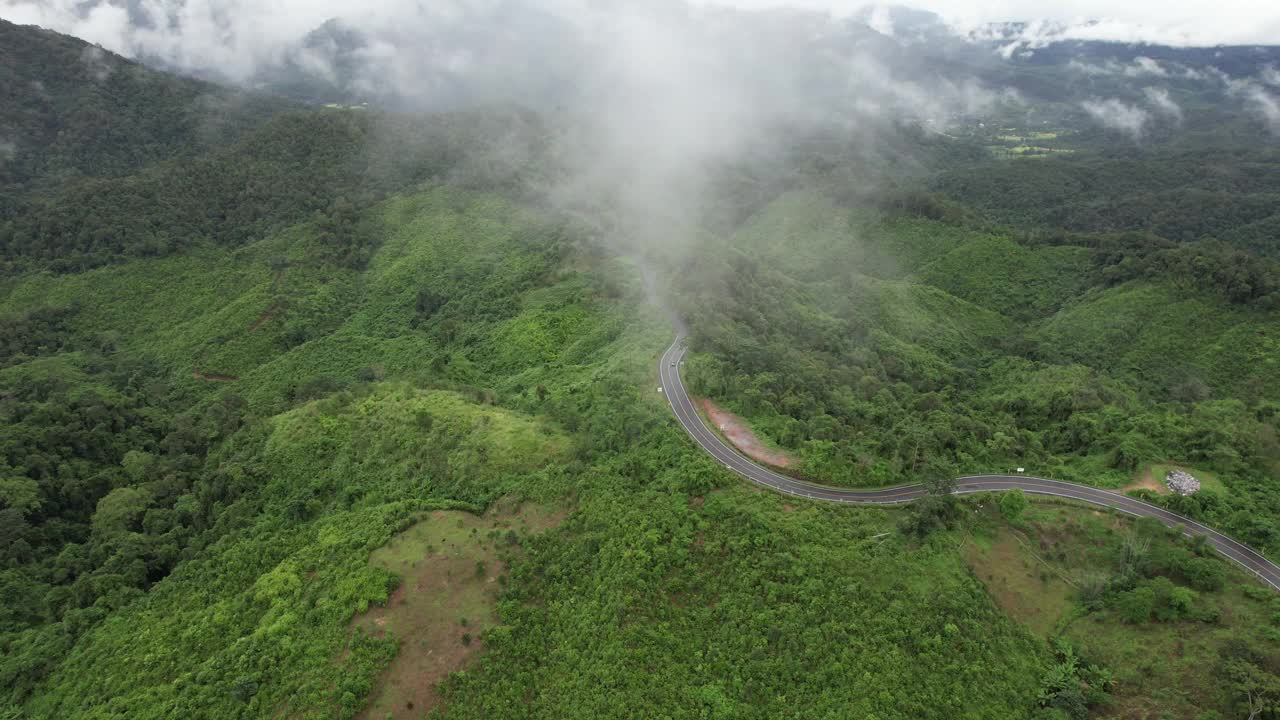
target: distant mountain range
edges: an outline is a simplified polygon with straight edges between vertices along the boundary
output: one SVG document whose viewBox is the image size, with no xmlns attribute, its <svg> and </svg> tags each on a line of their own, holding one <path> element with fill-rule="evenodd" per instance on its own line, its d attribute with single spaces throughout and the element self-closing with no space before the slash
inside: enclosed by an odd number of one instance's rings
<svg viewBox="0 0 1280 720">
<path fill-rule="evenodd" d="M 839 114 L 874 106 L 908 117 L 953 116 L 991 107 L 993 97 L 1037 108 L 1038 116 L 1069 123 L 1109 122 L 1083 105 L 1091 102 L 1129 117 L 1182 117 L 1185 109 L 1205 108 L 1250 117 L 1254 125 L 1280 134 L 1280 47 L 1176 47 L 1076 39 L 1079 29 L 1045 22 L 1000 22 L 961 33 L 933 13 L 883 5 L 839 20 L 817 13 L 783 10 L 753 12 L 689 6 L 675 0 L 630 7 L 623 3 L 598 3 L 576 13 L 558 12 L 532 0 L 453 4 L 446 10 L 419 8 L 399 16 L 353 13 L 330 19 L 297 37 L 273 40 L 269 47 L 252 45 L 242 17 L 231 13 L 205 18 L 224 41 L 251 54 L 255 61 L 230 65 L 196 51 L 210 41 L 205 36 L 184 45 L 182 0 L 169 4 L 167 14 L 140 0 L 96 0 L 78 5 L 84 16 L 105 5 L 123 9 L 128 24 L 119 41 L 126 53 L 152 66 L 284 95 L 314 104 L 368 105 L 413 110 L 441 110 L 483 104 L 510 104 L 552 111 L 590 105 L 615 81 L 609 73 L 630 72 L 643 83 L 661 82 L 695 60 L 735 66 L 772 101 Z M 722 69 L 708 75 L 716 85 L 725 74 Z"/>
<path fill-rule="evenodd" d="M 876 28 L 886 17 L 859 16 L 836 22 L 804 13 L 724 13 L 718 17 L 687 19 L 714 25 L 717 36 L 737 35 L 733 42 L 764 49 L 782 62 L 804 63 L 814 78 L 837 81 L 848 65 L 870 58 L 893 70 L 894 77 L 942 79 L 955 83 L 975 80 L 992 89 L 1012 88 L 1031 100 L 1072 103 L 1102 94 L 1138 99 L 1144 86 L 1159 83 L 1199 94 L 1221 95 L 1228 82 L 1260 78 L 1280 65 L 1280 47 L 1176 47 L 1054 38 L 1054 32 L 1039 32 L 1037 43 L 1027 42 L 1026 24 L 991 25 L 986 32 L 960 36 L 931 13 L 895 8 L 888 13 L 889 26 Z M 349 19 L 333 18 L 288 47 L 275 63 L 262 66 L 249 83 L 319 102 L 372 102 L 434 107 L 498 98 L 530 105 L 554 105 L 564 101 L 583 65 L 592 63 L 596 40 L 560 17 L 523 4 L 507 3 L 505 12 L 457 18 L 451 24 L 364 27 Z M 699 35 L 705 30 L 685 28 L 681 31 Z"/>
</svg>

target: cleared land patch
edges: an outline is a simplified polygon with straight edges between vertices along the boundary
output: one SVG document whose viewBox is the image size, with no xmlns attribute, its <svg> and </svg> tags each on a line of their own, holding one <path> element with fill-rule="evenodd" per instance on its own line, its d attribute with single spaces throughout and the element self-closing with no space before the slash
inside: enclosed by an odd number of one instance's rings
<svg viewBox="0 0 1280 720">
<path fill-rule="evenodd" d="M 714 427 L 718 430 L 740 451 L 752 459 L 780 468 L 788 468 L 794 465 L 794 460 L 784 452 L 770 447 L 760 440 L 742 419 L 704 398 L 699 402 Z"/>
<path fill-rule="evenodd" d="M 355 618 L 352 625 L 376 637 L 392 636 L 400 643 L 397 654 L 371 694 L 372 699 L 360 717 L 374 719 L 419 717 L 440 702 L 435 687 L 450 673 L 463 668 L 482 648 L 481 634 L 496 623 L 497 592 L 512 554 L 518 552 L 520 538 L 557 526 L 565 515 L 531 503 L 520 506 L 506 500 L 482 517 L 459 511 L 434 511 L 371 554 L 370 564 L 398 575 L 402 582 L 385 604 Z"/>
<path fill-rule="evenodd" d="M 1226 494 L 1227 490 L 1226 486 L 1214 474 L 1184 465 L 1169 463 L 1156 463 L 1141 468 L 1135 473 L 1133 482 L 1122 490 L 1148 489 L 1159 494 L 1170 494 L 1171 492 L 1165 483 L 1165 477 L 1170 470 L 1177 469 L 1190 473 L 1200 481 L 1202 491 L 1207 490 Z"/>
</svg>

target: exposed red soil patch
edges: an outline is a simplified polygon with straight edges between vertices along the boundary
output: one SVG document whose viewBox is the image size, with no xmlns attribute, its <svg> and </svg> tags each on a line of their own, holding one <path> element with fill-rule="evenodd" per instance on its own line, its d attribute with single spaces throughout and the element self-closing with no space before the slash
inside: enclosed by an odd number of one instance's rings
<svg viewBox="0 0 1280 720">
<path fill-rule="evenodd" d="M 1167 486 L 1159 479 L 1155 477 L 1150 467 L 1148 467 L 1131 483 L 1119 489 L 1119 492 L 1124 493 L 1133 490 L 1143 489 L 1150 490 L 1158 494 L 1170 494 L 1171 492 Z"/>
<path fill-rule="evenodd" d="M 1170 494 L 1169 489 L 1162 483 L 1156 481 L 1147 474 L 1135 481 L 1119 489 L 1119 492 L 1124 493 L 1133 490 L 1137 490 L 1141 489 L 1150 490 L 1159 494 Z"/>
<path fill-rule="evenodd" d="M 239 379 L 237 376 L 227 374 L 213 373 L 208 373 L 196 370 L 193 370 L 192 375 L 194 378 L 211 382 L 233 382 Z"/>
<path fill-rule="evenodd" d="M 716 405 L 708 399 L 704 398 L 699 401 L 713 424 L 737 449 L 754 460 L 781 468 L 793 467 L 795 461 L 782 451 L 770 449 L 761 442 L 740 418 Z"/>
</svg>

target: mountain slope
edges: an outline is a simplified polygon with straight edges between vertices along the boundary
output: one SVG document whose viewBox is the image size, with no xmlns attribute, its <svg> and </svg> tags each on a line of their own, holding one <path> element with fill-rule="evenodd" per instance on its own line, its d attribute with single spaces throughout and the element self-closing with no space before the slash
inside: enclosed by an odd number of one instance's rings
<svg viewBox="0 0 1280 720">
<path fill-rule="evenodd" d="M 32 27 L 22 27 L 0 19 L 0 157 L 0 190 L 4 196 L 14 192 L 17 185 L 50 188 L 83 177 L 112 177 L 128 174 L 150 164 L 227 144 L 274 113 L 297 105 L 291 102 L 160 73 L 75 38 Z"/>
</svg>

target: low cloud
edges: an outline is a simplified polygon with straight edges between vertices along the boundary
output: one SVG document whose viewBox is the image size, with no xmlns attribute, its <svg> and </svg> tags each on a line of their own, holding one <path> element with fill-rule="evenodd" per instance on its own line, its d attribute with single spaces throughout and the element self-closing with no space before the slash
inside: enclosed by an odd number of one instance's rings
<svg viewBox="0 0 1280 720">
<path fill-rule="evenodd" d="M 250 0 L 132 0 L 122 3 L 99 0 L 0 0 L 0 17 L 18 24 L 33 24 L 67 33 L 128 57 L 158 59 L 173 66 L 189 70 L 217 69 L 222 75 L 239 81 L 248 78 L 257 66 L 277 56 L 285 47 L 328 18 L 350 8 L 335 0 L 284 0 L 280 2 L 254 2 Z M 412 5 L 411 0 L 380 0 L 379 5 Z"/>
<path fill-rule="evenodd" d="M 883 35 L 890 37 L 894 37 L 894 25 L 891 10 L 887 5 L 877 4 L 870 11 L 867 15 L 867 25 L 873 30 Z"/>
<path fill-rule="evenodd" d="M 1280 98 L 1267 87 L 1280 87 L 1280 74 L 1271 65 L 1262 69 L 1257 77 L 1235 78 L 1216 68 L 1208 68 L 1209 74 L 1220 82 L 1229 96 L 1241 99 L 1246 109 L 1262 121 L 1273 134 L 1280 135 Z"/>
<path fill-rule="evenodd" d="M 1131 77 L 1152 76 L 1166 77 L 1169 73 L 1159 62 L 1151 58 L 1143 56 L 1136 57 L 1131 65 L 1125 68 L 1124 74 Z"/>
<path fill-rule="evenodd" d="M 1156 109 L 1159 113 L 1181 124 L 1183 117 L 1182 107 L 1170 97 L 1168 90 L 1164 88 L 1146 87 L 1144 93 L 1148 100 L 1150 105 Z"/>
<path fill-rule="evenodd" d="M 80 60 L 84 64 L 95 81 L 101 83 L 109 78 L 115 69 L 108 55 L 101 47 L 91 45 L 85 47 L 81 54 Z"/>
<path fill-rule="evenodd" d="M 1083 102 L 1081 106 L 1095 121 L 1109 129 L 1121 132 L 1129 136 L 1136 141 L 1140 140 L 1146 125 L 1150 119 L 1150 115 L 1146 110 L 1114 98 L 1100 100 L 1096 99 Z"/>
<path fill-rule="evenodd" d="M 1280 98 L 1257 85 L 1250 85 L 1242 91 L 1247 107 L 1262 119 L 1272 133 L 1280 135 Z"/>
<path fill-rule="evenodd" d="M 1151 58 L 1143 56 L 1138 56 L 1130 64 L 1124 64 L 1111 59 L 1101 63 L 1091 63 L 1074 59 L 1068 61 L 1067 68 L 1079 73 L 1094 76 L 1113 75 L 1124 76 L 1133 78 L 1150 76 L 1159 77 L 1167 77 L 1171 76 L 1171 71 L 1159 62 Z"/>
</svg>

